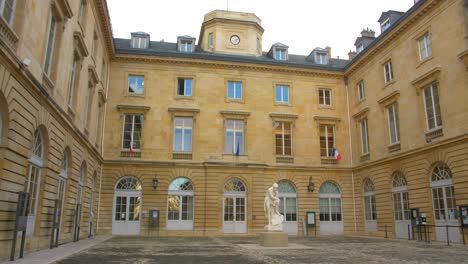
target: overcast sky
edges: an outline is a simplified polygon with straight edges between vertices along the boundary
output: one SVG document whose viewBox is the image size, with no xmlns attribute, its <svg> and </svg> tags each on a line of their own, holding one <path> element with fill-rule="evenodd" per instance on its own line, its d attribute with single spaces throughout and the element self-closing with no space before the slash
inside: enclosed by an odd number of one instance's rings
<svg viewBox="0 0 468 264">
<path fill-rule="evenodd" d="M 190 35 L 198 39 L 203 18 L 205 14 L 217 9 L 255 13 L 262 21 L 262 26 L 265 30 L 263 37 L 263 50 L 267 52 L 273 43 L 280 42 L 289 46 L 289 53 L 307 55 L 316 47 L 331 46 L 333 57 L 347 58 L 348 51 L 355 50 L 353 44 L 363 28 L 368 28 L 376 31 L 376 36 L 380 34 L 380 28 L 377 21 L 383 11 L 394 10 L 406 12 L 413 4 L 413 0 L 327 0 L 323 1 L 309 0 L 290 0 L 286 1 L 272 0 L 180 0 L 176 1 L 166 0 L 133 0 L 129 1 L 117 0 L 108 0 L 114 38 L 130 38 L 130 32 L 142 31 L 149 33 L 152 41 L 158 41 L 163 39 L 167 42 L 176 42 L 177 36 Z"/>
</svg>

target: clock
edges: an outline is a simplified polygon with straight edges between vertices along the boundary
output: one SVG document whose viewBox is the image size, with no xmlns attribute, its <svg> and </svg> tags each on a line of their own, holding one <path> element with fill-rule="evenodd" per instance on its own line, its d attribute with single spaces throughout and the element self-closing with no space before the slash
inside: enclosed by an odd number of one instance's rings
<svg viewBox="0 0 468 264">
<path fill-rule="evenodd" d="M 230 42 L 234 45 L 238 45 L 240 42 L 240 40 L 239 36 L 235 35 L 232 35 L 230 39 Z"/>
</svg>

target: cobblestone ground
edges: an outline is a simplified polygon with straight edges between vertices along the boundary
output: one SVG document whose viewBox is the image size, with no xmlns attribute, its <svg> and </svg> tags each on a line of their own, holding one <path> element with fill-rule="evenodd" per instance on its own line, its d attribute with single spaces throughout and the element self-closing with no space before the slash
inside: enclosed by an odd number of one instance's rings
<svg viewBox="0 0 468 264">
<path fill-rule="evenodd" d="M 419 242 L 400 240 L 391 240 L 351 237 L 295 238 L 290 238 L 290 243 L 300 244 L 309 247 L 305 249 L 247 249 L 239 245 L 246 244 L 257 244 L 259 239 L 251 237 L 207 238 L 188 238 L 166 237 L 154 238 L 132 237 L 116 237 L 62 260 L 56 263 L 71 264 L 85 263 L 89 264 L 98 263 L 102 264 L 113 263 L 213 263 L 231 264 L 280 263 L 429 263 L 468 263 L 468 247 L 460 245 L 448 246 L 441 244 L 428 244 Z"/>
</svg>

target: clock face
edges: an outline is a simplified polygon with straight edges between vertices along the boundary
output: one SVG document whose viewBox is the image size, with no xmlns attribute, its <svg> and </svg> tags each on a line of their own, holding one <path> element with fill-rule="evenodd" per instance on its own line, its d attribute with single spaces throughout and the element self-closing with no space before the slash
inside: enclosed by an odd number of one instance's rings
<svg viewBox="0 0 468 264">
<path fill-rule="evenodd" d="M 240 43 L 240 39 L 239 36 L 236 35 L 232 35 L 230 39 L 231 43 L 234 45 L 238 45 Z"/>
</svg>

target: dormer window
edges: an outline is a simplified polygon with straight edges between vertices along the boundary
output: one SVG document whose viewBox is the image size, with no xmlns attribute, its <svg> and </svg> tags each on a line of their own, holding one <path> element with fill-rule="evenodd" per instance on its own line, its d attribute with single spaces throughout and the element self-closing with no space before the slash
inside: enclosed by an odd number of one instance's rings
<svg viewBox="0 0 468 264">
<path fill-rule="evenodd" d="M 288 59 L 288 48 L 290 48 L 286 45 L 278 42 L 278 43 L 273 44 L 268 53 L 267 54 L 268 57 L 273 59 L 278 60 L 284 61 Z M 260 45 L 259 40 L 258 38 L 257 43 L 257 45 Z"/>
<path fill-rule="evenodd" d="M 327 64 L 327 54 L 325 53 L 317 53 L 315 57 L 315 62 L 318 64 Z"/>
<path fill-rule="evenodd" d="M 383 32 L 388 29 L 391 25 L 390 20 L 390 18 L 387 19 L 383 22 L 381 24 L 381 28 L 382 32 Z"/>
<path fill-rule="evenodd" d="M 286 60 L 286 56 L 287 52 L 286 49 L 276 49 L 275 52 L 275 59 L 278 60 Z"/>
<path fill-rule="evenodd" d="M 178 47 L 178 51 L 183 52 L 188 52 L 190 53 L 194 51 L 195 49 L 194 42 L 195 44 L 195 38 L 188 36 L 180 36 L 182 37 L 178 37 L 178 42 L 177 40 Z"/>
<path fill-rule="evenodd" d="M 356 51 L 358 53 L 362 52 L 364 50 L 364 46 L 362 43 L 358 45 Z"/>
<path fill-rule="evenodd" d="M 149 47 L 150 38 L 149 34 L 142 32 L 131 33 L 132 38 L 131 43 L 132 48 L 145 49 Z"/>
</svg>

